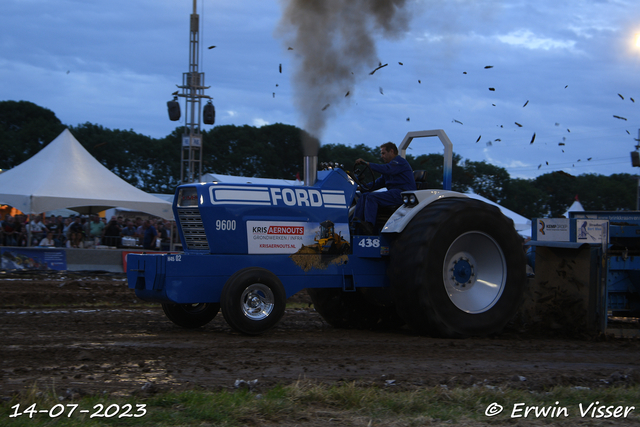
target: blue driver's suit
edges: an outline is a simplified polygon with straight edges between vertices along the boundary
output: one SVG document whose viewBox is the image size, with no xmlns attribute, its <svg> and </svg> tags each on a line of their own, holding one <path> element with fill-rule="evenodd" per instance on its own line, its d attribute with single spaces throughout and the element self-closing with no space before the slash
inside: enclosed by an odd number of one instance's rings
<svg viewBox="0 0 640 427">
<path fill-rule="evenodd" d="M 406 191 L 416 190 L 416 185 L 411 167 L 407 161 L 402 157 L 398 155 L 388 163 L 384 164 L 379 164 L 369 163 L 369 167 L 374 171 L 382 175 L 374 181 L 371 191 L 386 187 L 387 192 L 377 192 L 363 193 L 357 202 L 355 210 L 355 217 L 375 225 L 377 212 L 379 206 L 397 206 L 402 204 L 401 192 Z"/>
</svg>

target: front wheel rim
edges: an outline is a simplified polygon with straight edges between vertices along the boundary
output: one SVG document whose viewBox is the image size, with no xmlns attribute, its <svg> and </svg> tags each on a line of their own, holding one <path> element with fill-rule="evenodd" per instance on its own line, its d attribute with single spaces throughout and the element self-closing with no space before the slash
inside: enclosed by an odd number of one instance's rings
<svg viewBox="0 0 640 427">
<path fill-rule="evenodd" d="M 507 275 L 507 270 L 505 256 L 498 243 L 490 235 L 476 231 L 471 231 L 458 236 L 451 244 L 444 258 L 443 271 L 444 287 L 451 302 L 459 309 L 467 313 L 474 314 L 484 313 L 492 308 L 499 300 L 505 288 Z"/>
<path fill-rule="evenodd" d="M 243 314 L 252 321 L 258 321 L 267 318 L 273 310 L 275 306 L 275 298 L 271 288 L 263 284 L 256 283 L 247 287 L 242 294 L 240 303 Z"/>
</svg>

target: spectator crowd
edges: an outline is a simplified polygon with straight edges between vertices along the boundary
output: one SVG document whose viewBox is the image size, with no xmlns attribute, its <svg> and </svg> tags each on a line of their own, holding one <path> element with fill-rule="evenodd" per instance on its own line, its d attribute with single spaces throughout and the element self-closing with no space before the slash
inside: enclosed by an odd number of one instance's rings
<svg viewBox="0 0 640 427">
<path fill-rule="evenodd" d="M 145 220 L 139 217 L 132 219 L 126 219 L 121 216 L 112 216 L 109 221 L 97 215 L 67 217 L 57 216 L 43 217 L 39 215 L 14 215 L 6 214 L 0 226 L 0 246 L 40 246 L 65 248 L 79 248 L 102 245 L 112 247 L 142 246 L 144 249 L 170 251 L 172 223 L 161 219 Z"/>
</svg>

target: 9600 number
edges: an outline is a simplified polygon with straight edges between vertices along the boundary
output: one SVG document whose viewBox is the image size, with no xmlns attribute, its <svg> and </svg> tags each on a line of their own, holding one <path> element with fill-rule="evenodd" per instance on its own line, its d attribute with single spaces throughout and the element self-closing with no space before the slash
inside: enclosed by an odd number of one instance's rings
<svg viewBox="0 0 640 427">
<path fill-rule="evenodd" d="M 216 230 L 219 231 L 234 231 L 236 228 L 236 220 L 216 220 Z"/>
</svg>

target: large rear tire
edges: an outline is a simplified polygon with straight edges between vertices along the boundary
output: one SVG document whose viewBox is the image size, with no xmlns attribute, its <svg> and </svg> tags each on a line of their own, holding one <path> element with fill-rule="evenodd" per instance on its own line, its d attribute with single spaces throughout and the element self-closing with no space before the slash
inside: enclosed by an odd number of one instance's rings
<svg viewBox="0 0 640 427">
<path fill-rule="evenodd" d="M 442 337 L 484 336 L 499 333 L 515 314 L 523 299 L 526 276 L 526 261 L 521 239 L 516 232 L 510 219 L 506 218 L 497 207 L 472 199 L 451 198 L 438 201 L 424 208 L 407 226 L 393 245 L 389 271 L 396 304 L 400 314 L 410 327 L 421 333 Z"/>
<path fill-rule="evenodd" d="M 329 325 L 335 328 L 346 329 L 369 329 L 401 326 L 403 322 L 396 313 L 395 305 L 385 306 L 371 301 L 373 297 L 378 298 L 378 295 L 368 296 L 366 292 L 375 293 L 380 289 L 367 289 L 359 288 L 352 292 L 346 292 L 339 288 L 311 288 L 307 290 L 315 309 Z"/>
<path fill-rule="evenodd" d="M 186 328 L 197 328 L 205 325 L 215 318 L 218 313 L 220 308 L 220 304 L 216 303 L 184 304 L 175 304 L 163 303 L 162 307 L 165 314 L 174 324 Z"/>
<path fill-rule="evenodd" d="M 238 332 L 250 335 L 258 335 L 273 327 L 284 315 L 286 304 L 286 293 L 280 280 L 271 272 L 265 269 L 256 267 L 250 267 L 238 271 L 228 279 L 221 293 L 221 307 L 224 318 L 231 327 Z"/>
</svg>

